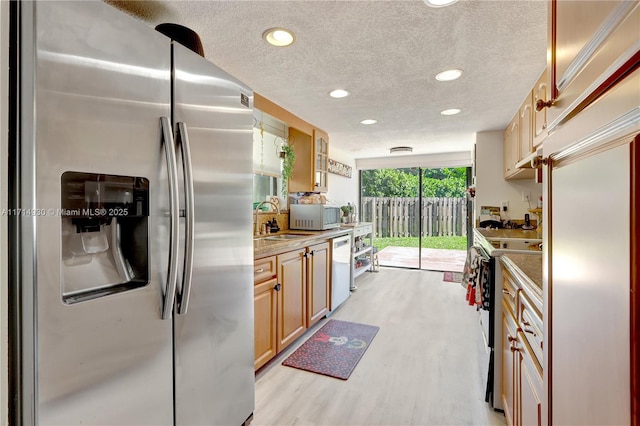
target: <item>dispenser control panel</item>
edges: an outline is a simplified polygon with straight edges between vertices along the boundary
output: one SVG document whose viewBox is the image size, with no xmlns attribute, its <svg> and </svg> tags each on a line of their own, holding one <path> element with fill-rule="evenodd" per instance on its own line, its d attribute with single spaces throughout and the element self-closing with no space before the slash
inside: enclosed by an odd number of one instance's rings
<svg viewBox="0 0 640 426">
<path fill-rule="evenodd" d="M 144 217 L 149 215 L 149 183 L 147 178 L 138 177 L 122 176 L 76 172 L 65 172 L 62 176 L 62 216 L 81 218 L 108 217 Z"/>
</svg>

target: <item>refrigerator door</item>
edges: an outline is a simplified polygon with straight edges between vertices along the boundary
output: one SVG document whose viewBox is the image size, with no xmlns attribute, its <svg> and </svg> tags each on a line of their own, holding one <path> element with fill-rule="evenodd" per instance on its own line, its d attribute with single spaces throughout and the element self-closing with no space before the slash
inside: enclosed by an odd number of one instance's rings
<svg viewBox="0 0 640 426">
<path fill-rule="evenodd" d="M 18 288 L 22 289 L 21 374 L 22 421 L 26 424 L 173 425 L 172 320 L 161 320 L 163 293 L 166 289 L 169 252 L 168 180 L 164 140 L 159 117 L 170 117 L 170 43 L 165 37 L 102 2 L 22 2 L 21 7 L 21 47 L 20 206 L 32 212 L 21 217 L 18 229 L 21 245 Z M 127 228 L 126 213 L 110 212 L 108 220 L 91 222 L 92 213 L 75 213 L 86 216 L 75 221 L 61 208 L 72 191 L 91 208 L 94 195 L 105 206 L 133 201 L 128 182 L 148 183 L 148 209 L 141 208 L 137 225 Z M 76 179 L 79 173 L 91 176 L 89 184 Z M 72 178 L 63 184 L 62 176 L 69 171 Z M 114 270 L 114 259 L 119 257 L 119 266 Z"/>
<path fill-rule="evenodd" d="M 174 314 L 175 332 L 175 364 L 176 425 L 220 425 L 241 424 L 252 414 L 254 406 L 253 294 L 252 191 L 252 112 L 253 91 L 201 57 L 174 42 L 174 128 L 187 132 L 191 151 L 194 198 L 195 239 L 193 243 L 193 267 L 191 284 L 179 285 L 177 311 L 182 313 Z M 188 138 L 178 132 L 176 142 L 183 143 Z"/>
</svg>

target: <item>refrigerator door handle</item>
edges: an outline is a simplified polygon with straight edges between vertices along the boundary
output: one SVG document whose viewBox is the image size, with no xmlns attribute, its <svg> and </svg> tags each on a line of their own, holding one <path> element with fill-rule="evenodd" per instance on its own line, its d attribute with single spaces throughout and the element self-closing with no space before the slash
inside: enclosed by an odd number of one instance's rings
<svg viewBox="0 0 640 426">
<path fill-rule="evenodd" d="M 160 117 L 161 122 L 163 139 L 163 145 L 166 155 L 169 189 L 169 204 L 170 238 L 169 265 L 168 271 L 167 283 L 165 291 L 162 312 L 162 320 L 171 319 L 178 277 L 178 261 L 179 237 L 179 207 L 177 166 L 176 159 L 174 141 L 170 121 L 168 117 Z"/>
<path fill-rule="evenodd" d="M 182 293 L 179 298 L 177 314 L 187 314 L 192 280 L 193 264 L 194 236 L 194 198 L 193 173 L 187 125 L 183 122 L 178 122 L 178 140 L 180 145 L 183 163 L 185 192 L 185 209 L 184 213 L 185 219 L 185 249 L 183 273 L 182 288 Z"/>
</svg>

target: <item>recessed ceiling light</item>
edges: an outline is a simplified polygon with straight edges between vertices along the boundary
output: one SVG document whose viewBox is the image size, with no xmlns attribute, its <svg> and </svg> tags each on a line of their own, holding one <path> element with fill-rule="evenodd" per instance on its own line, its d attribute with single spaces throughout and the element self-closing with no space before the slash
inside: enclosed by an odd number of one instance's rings
<svg viewBox="0 0 640 426">
<path fill-rule="evenodd" d="M 408 146 L 397 146 L 399 147 L 394 147 L 390 148 L 390 152 L 391 154 L 395 153 L 408 152 L 412 152 L 413 150 L 413 148 Z"/>
<path fill-rule="evenodd" d="M 265 41 L 274 46 L 279 47 L 283 47 L 291 45 L 294 42 L 295 38 L 292 32 L 286 29 L 282 28 L 272 28 L 265 31 L 262 36 Z"/>
<path fill-rule="evenodd" d="M 348 96 L 351 94 L 347 91 L 342 89 L 337 89 L 330 92 L 329 95 L 334 98 L 343 98 Z"/>
<path fill-rule="evenodd" d="M 431 7 L 445 7 L 453 4 L 457 2 L 459 0 L 424 0 L 425 4 Z"/>
<path fill-rule="evenodd" d="M 436 75 L 436 80 L 441 81 L 450 81 L 458 79 L 461 75 L 462 75 L 463 71 L 459 69 L 449 69 L 451 70 L 446 70 L 441 72 Z"/>
<path fill-rule="evenodd" d="M 461 112 L 461 110 L 456 108 L 451 108 L 453 109 L 449 109 L 441 111 L 441 114 L 444 115 L 453 115 L 457 114 Z"/>
<path fill-rule="evenodd" d="M 377 122 L 377 120 L 373 119 L 365 119 L 360 122 L 361 124 L 366 125 L 376 124 Z"/>
</svg>

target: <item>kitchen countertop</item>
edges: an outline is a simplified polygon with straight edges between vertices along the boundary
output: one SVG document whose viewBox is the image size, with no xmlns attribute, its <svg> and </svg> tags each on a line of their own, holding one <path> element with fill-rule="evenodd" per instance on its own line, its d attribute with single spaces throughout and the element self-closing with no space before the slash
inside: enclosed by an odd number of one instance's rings
<svg viewBox="0 0 640 426">
<path fill-rule="evenodd" d="M 527 290 L 535 296 L 542 302 L 542 257 L 525 254 L 509 253 L 499 255 L 499 259 L 506 268 L 520 283 Z"/>
<path fill-rule="evenodd" d="M 492 253 L 519 283 L 521 288 L 529 294 L 537 301 L 542 304 L 542 251 L 508 250 L 493 249 L 488 239 L 496 240 L 507 239 L 540 240 L 536 230 L 508 229 L 495 229 L 475 228 L 474 233 L 477 243 L 484 248 Z"/>
<path fill-rule="evenodd" d="M 536 230 L 508 229 L 497 229 L 475 228 L 475 230 L 483 236 L 487 238 L 494 239 L 508 239 L 512 238 L 527 239 L 541 239 Z"/>
<path fill-rule="evenodd" d="M 353 232 L 352 228 L 337 228 L 324 231 L 290 230 L 274 234 L 265 235 L 254 238 L 254 258 L 257 259 L 274 255 L 318 243 L 340 236 L 349 234 Z M 264 237 L 281 235 L 283 234 L 293 234 L 300 235 L 302 237 L 288 240 L 277 240 L 277 241 L 266 239 Z"/>
</svg>

